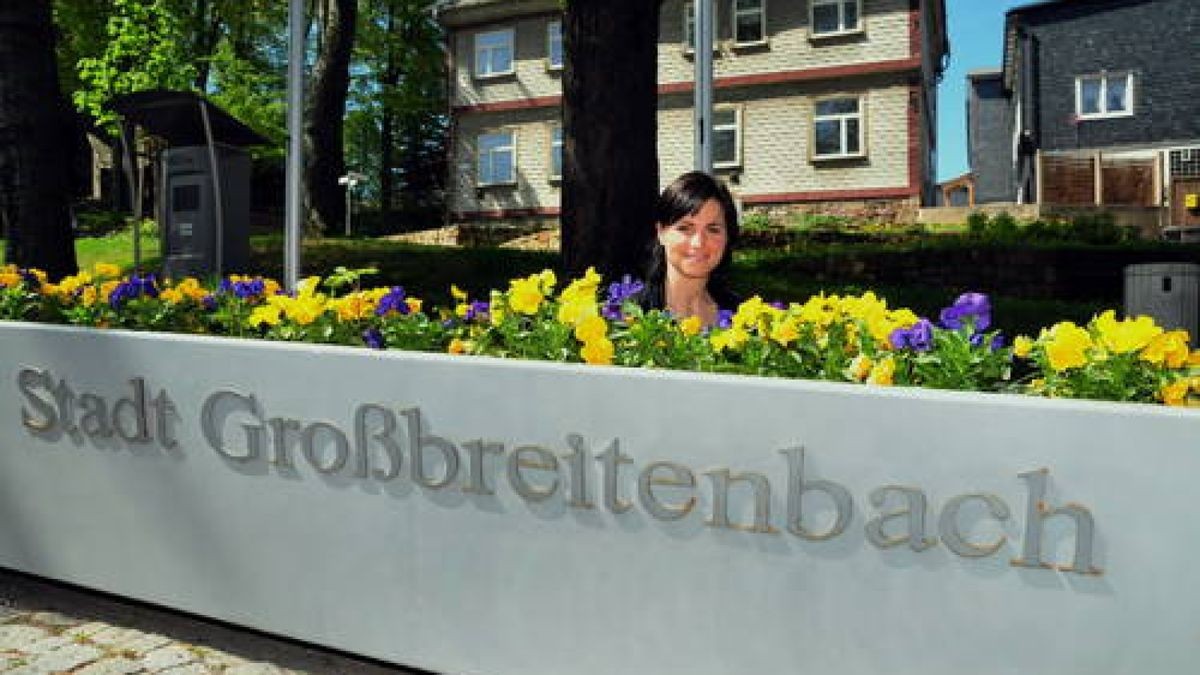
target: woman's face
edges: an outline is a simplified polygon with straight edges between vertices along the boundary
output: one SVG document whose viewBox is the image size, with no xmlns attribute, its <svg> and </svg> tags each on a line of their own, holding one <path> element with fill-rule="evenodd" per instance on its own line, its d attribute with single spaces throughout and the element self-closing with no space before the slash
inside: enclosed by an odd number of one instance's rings
<svg viewBox="0 0 1200 675">
<path fill-rule="evenodd" d="M 657 228 L 657 240 L 664 249 L 668 271 L 687 278 L 707 278 L 720 263 L 728 242 L 728 234 L 723 210 L 717 199 L 709 199 L 695 212 L 669 224 L 659 224 Z"/>
</svg>

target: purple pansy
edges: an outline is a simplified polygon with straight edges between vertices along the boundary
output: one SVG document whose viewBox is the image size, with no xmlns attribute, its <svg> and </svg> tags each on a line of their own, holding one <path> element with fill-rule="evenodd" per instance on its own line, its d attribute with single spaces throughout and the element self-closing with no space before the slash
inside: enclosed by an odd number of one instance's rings
<svg viewBox="0 0 1200 675">
<path fill-rule="evenodd" d="M 487 319 L 490 314 L 490 303 L 485 301 L 472 301 L 468 306 L 464 319 L 468 322 Z"/>
<path fill-rule="evenodd" d="M 383 334 L 378 328 L 372 327 L 363 331 L 362 338 L 365 345 L 373 349 L 384 349 L 385 341 Z"/>
<path fill-rule="evenodd" d="M 114 309 L 118 309 L 126 302 L 142 296 L 154 298 L 158 296 L 159 292 L 153 274 L 143 276 L 133 275 L 127 280 L 120 283 L 110 294 L 108 299 L 110 306 Z"/>
<path fill-rule="evenodd" d="M 643 291 L 645 287 L 641 281 L 633 279 L 630 275 L 624 275 L 622 279 L 609 285 L 608 291 L 602 314 L 607 320 L 618 320 L 623 317 L 621 310 L 624 303 Z"/>
<path fill-rule="evenodd" d="M 940 322 L 943 327 L 953 330 L 960 329 L 968 318 L 973 319 L 973 329 L 977 332 L 986 330 L 990 326 L 991 314 L 991 309 L 988 297 L 982 293 L 971 292 L 960 295 L 953 305 L 942 310 L 940 316 Z"/>
<path fill-rule="evenodd" d="M 889 341 L 894 349 L 909 349 L 914 351 L 923 352 L 929 351 L 933 345 L 933 325 L 928 319 L 922 318 L 909 329 L 897 328 L 889 335 Z"/>
<path fill-rule="evenodd" d="M 406 293 L 402 286 L 393 286 L 380 300 L 375 313 L 380 316 L 385 316 L 391 312 L 394 311 L 401 315 L 406 315 L 410 313 L 410 309 L 406 301 Z"/>
</svg>

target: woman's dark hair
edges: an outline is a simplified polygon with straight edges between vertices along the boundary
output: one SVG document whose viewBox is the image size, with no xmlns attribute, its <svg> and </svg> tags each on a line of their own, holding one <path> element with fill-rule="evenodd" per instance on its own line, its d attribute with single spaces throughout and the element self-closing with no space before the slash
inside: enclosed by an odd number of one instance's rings
<svg viewBox="0 0 1200 675">
<path fill-rule="evenodd" d="M 708 279 L 707 290 L 721 309 L 731 309 L 737 306 L 736 296 L 729 290 L 727 277 L 732 263 L 732 252 L 739 234 L 738 213 L 732 197 L 727 187 L 712 176 L 704 172 L 694 171 L 682 175 L 663 190 L 656 203 L 654 213 L 656 226 L 667 226 L 687 216 L 697 213 L 708 200 L 715 198 L 722 208 L 727 232 L 727 242 L 721 260 Z M 648 309 L 665 309 L 666 258 L 664 249 L 655 236 L 651 241 L 651 247 L 646 275 L 646 287 L 642 295 L 642 306 Z"/>
</svg>

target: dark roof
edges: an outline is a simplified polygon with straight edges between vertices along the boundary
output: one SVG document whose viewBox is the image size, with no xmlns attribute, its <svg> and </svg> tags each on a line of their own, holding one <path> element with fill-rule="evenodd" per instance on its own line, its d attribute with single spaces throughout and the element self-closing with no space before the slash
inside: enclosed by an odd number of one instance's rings
<svg viewBox="0 0 1200 675">
<path fill-rule="evenodd" d="M 141 127 L 151 134 L 163 138 L 172 146 L 206 145 L 207 141 L 200 106 L 204 106 L 207 110 L 214 143 L 240 147 L 269 144 L 269 140 L 212 103 L 193 92 L 153 90 L 117 96 L 110 103 L 110 108 L 127 121 Z"/>
</svg>

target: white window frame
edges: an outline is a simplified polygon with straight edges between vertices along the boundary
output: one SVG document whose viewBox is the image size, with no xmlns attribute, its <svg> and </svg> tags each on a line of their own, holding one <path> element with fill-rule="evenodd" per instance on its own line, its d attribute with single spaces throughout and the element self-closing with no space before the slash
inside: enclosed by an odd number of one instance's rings
<svg viewBox="0 0 1200 675">
<path fill-rule="evenodd" d="M 682 45 L 685 54 L 694 54 L 694 36 L 689 34 L 695 33 L 694 22 L 695 18 L 694 5 L 695 0 L 687 0 L 683 6 L 682 25 L 683 23 Z M 713 52 L 719 52 L 719 16 L 717 4 L 717 0 L 710 0 L 713 6 L 712 16 L 713 20 Z"/>
<path fill-rule="evenodd" d="M 857 6 L 857 22 L 855 26 L 849 27 L 845 25 L 845 14 L 844 10 L 845 4 L 852 0 L 809 0 L 809 32 L 811 38 L 817 39 L 850 35 L 864 32 L 863 0 L 853 0 Z M 839 29 L 832 31 L 817 32 L 815 22 L 815 7 L 823 5 L 834 5 L 838 7 Z"/>
<path fill-rule="evenodd" d="M 1110 119 L 1134 116 L 1135 87 L 1133 71 L 1100 71 L 1100 72 L 1077 76 L 1075 80 L 1075 112 L 1078 120 Z M 1107 110 L 1108 104 L 1107 94 L 1109 79 L 1125 78 L 1126 93 L 1125 98 L 1125 110 L 1113 112 Z M 1101 108 L 1100 112 L 1090 113 L 1083 112 L 1083 83 L 1087 80 L 1100 80 L 1100 86 L 1099 103 Z"/>
<path fill-rule="evenodd" d="M 811 145 L 810 156 L 813 161 L 821 161 L 853 159 L 859 159 L 867 156 L 867 130 L 866 97 L 861 95 L 839 95 L 821 97 L 813 100 L 813 112 L 810 129 L 810 135 Z M 834 154 L 819 154 L 817 148 L 817 122 L 835 120 L 840 122 L 840 144 L 841 152 Z M 857 113 L 840 113 L 829 115 L 818 115 L 817 108 L 820 103 L 840 100 L 855 100 L 858 105 Z M 851 119 L 858 119 L 858 151 L 851 153 L 845 151 L 847 146 L 847 126 L 845 122 Z"/>
<path fill-rule="evenodd" d="M 743 9 L 739 6 L 748 0 L 734 0 L 731 4 L 731 30 L 734 47 L 759 46 L 767 43 L 767 0 L 758 0 L 759 4 L 758 9 Z M 738 34 L 739 16 L 758 14 L 761 36 L 758 40 L 740 40 Z"/>
<path fill-rule="evenodd" d="M 740 168 L 743 163 L 743 119 L 741 106 L 730 106 L 728 107 L 718 107 L 713 113 L 733 112 L 734 116 L 732 124 L 724 125 L 717 125 L 714 113 L 713 137 L 720 131 L 732 128 L 734 135 L 734 158 L 730 161 L 717 161 L 714 156 L 713 169 L 731 169 Z"/>
<path fill-rule="evenodd" d="M 517 136 L 514 129 L 501 129 L 491 131 L 485 131 L 477 134 L 475 150 L 475 181 L 477 187 L 504 186 L 516 185 L 517 167 Z M 490 150 L 489 155 L 505 151 L 511 153 L 510 169 L 512 174 L 505 180 L 496 180 L 494 176 L 489 176 L 490 180 L 485 180 L 482 174 L 482 167 L 483 153 L 481 149 L 483 138 L 489 136 L 501 136 L 506 134 L 509 138 L 509 143 Z"/>
<path fill-rule="evenodd" d="M 562 32 L 562 20 L 552 20 L 547 23 L 546 43 L 547 47 L 546 57 L 547 69 L 551 71 L 559 71 L 563 69 L 565 58 L 565 52 L 563 51 Z M 555 28 L 557 25 L 557 40 L 560 58 L 559 62 L 555 63 L 553 58 L 555 39 Z"/>
<path fill-rule="evenodd" d="M 515 31 L 512 27 L 489 31 L 481 31 L 473 36 L 474 57 L 472 71 L 476 79 L 486 79 L 511 75 L 515 72 Z M 491 61 L 490 55 L 496 48 L 481 46 L 481 38 L 500 35 L 504 36 L 507 49 L 509 53 L 509 69 L 501 71 L 490 71 Z M 485 65 L 489 70 L 482 70 Z M 482 58 L 486 55 L 490 58 Z"/>
<path fill-rule="evenodd" d="M 562 175 L 562 165 L 563 159 L 562 150 L 564 145 L 563 136 L 563 127 L 561 124 L 551 125 L 549 136 L 550 140 L 549 144 L 550 154 L 548 164 L 549 168 L 548 172 L 550 182 L 556 182 L 561 181 Z M 556 148 L 558 152 L 559 162 L 558 172 L 555 171 L 555 161 L 554 163 Z M 558 139 L 554 140 L 557 132 Z"/>
</svg>

